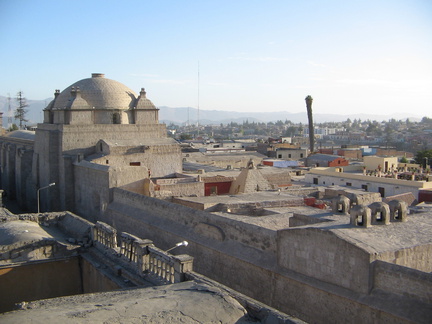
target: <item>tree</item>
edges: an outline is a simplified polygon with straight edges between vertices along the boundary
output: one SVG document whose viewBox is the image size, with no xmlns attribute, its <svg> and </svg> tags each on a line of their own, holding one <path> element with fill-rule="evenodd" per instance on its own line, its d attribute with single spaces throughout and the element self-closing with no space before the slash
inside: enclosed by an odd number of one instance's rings
<svg viewBox="0 0 432 324">
<path fill-rule="evenodd" d="M 428 124 L 432 123 L 432 119 L 425 116 L 425 117 L 422 118 L 421 123 L 424 123 Z"/>
<path fill-rule="evenodd" d="M 387 147 L 388 147 L 389 142 L 391 141 L 392 137 L 393 130 L 391 126 L 387 124 L 384 131 L 385 135 L 386 148 Z"/>
<path fill-rule="evenodd" d="M 193 137 L 189 134 L 182 133 L 180 136 L 180 140 L 191 140 L 192 138 Z"/>
<path fill-rule="evenodd" d="M 400 159 L 400 163 L 409 163 L 408 159 L 404 156 Z"/>
<path fill-rule="evenodd" d="M 13 124 L 9 127 L 8 131 L 11 132 L 19 129 L 17 125 L 16 124 Z"/>
<path fill-rule="evenodd" d="M 430 150 L 426 150 L 418 151 L 414 159 L 415 163 L 419 164 L 426 167 L 427 168 L 429 167 L 432 161 L 432 149 Z"/>
<path fill-rule="evenodd" d="M 18 103 L 18 107 L 16 108 L 14 118 L 18 120 L 19 120 L 19 129 L 22 129 L 22 123 L 29 121 L 25 118 L 27 111 L 28 113 L 28 109 L 24 109 L 29 106 L 28 105 L 22 91 L 19 91 L 17 94 L 16 100 Z"/>
<path fill-rule="evenodd" d="M 286 131 L 285 134 L 285 136 L 289 137 L 293 137 L 295 134 L 297 130 L 297 127 L 293 126 L 289 126 Z"/>
<path fill-rule="evenodd" d="M 309 128 L 309 136 L 310 152 L 313 153 L 314 151 L 314 133 L 313 118 L 312 105 L 313 99 L 309 94 L 305 99 L 307 108 L 307 112 Z"/>
</svg>

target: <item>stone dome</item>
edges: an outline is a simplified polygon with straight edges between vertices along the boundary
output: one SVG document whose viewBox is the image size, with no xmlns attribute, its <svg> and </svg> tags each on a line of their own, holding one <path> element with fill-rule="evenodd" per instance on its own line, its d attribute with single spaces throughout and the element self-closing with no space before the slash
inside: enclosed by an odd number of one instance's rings
<svg viewBox="0 0 432 324">
<path fill-rule="evenodd" d="M 104 77 L 104 74 L 98 73 L 93 73 L 91 78 L 83 79 L 74 83 L 61 92 L 57 91 L 55 92 L 56 99 L 46 108 L 51 109 L 63 109 L 68 108 L 73 109 L 77 108 L 112 109 L 119 109 L 126 110 L 134 107 L 137 97 L 135 92 L 123 84 L 114 80 L 108 79 Z M 81 100 L 73 100 L 79 97 Z"/>
</svg>

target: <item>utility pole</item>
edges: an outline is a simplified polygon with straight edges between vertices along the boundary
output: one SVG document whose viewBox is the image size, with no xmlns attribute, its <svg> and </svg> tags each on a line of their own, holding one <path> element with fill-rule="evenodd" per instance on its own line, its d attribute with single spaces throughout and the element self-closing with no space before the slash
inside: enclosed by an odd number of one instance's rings
<svg viewBox="0 0 432 324">
<path fill-rule="evenodd" d="M 13 117 L 11 106 L 11 102 L 10 104 L 11 98 L 9 92 L 8 94 L 8 99 L 7 97 L 8 101 L 8 130 L 10 130 L 12 126 L 12 115 Z"/>
<path fill-rule="evenodd" d="M 198 77 L 197 101 L 197 133 L 197 137 L 199 137 L 199 121 L 200 115 L 199 117 L 200 111 L 200 65 L 198 60 L 198 73 L 197 77 Z"/>
<path fill-rule="evenodd" d="M 14 117 L 19 120 L 19 129 L 22 129 L 22 123 L 28 121 L 25 117 L 25 116 L 28 111 L 28 110 L 24 108 L 28 107 L 28 104 L 26 103 L 26 99 L 23 95 L 23 92 L 22 91 L 18 91 L 16 99 L 18 103 L 18 106 L 15 112 L 15 116 Z"/>
</svg>

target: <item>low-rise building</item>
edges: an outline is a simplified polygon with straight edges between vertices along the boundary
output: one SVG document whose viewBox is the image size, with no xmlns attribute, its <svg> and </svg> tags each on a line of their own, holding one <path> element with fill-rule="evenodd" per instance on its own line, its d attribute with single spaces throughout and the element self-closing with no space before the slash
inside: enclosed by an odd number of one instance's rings
<svg viewBox="0 0 432 324">
<path fill-rule="evenodd" d="M 363 172 L 363 167 L 359 166 L 349 167 L 339 168 L 326 168 L 324 167 L 314 168 L 305 174 L 305 181 L 314 185 L 327 186 L 341 185 L 361 189 L 372 192 L 379 192 L 383 197 L 393 196 L 411 192 L 417 200 L 418 199 L 420 190 L 432 189 L 432 182 L 411 180 L 395 178 L 395 175 L 384 177 L 384 172 L 382 176 L 378 176 L 378 172 L 367 175 Z"/>
<path fill-rule="evenodd" d="M 349 161 L 341 157 L 336 155 L 318 154 L 313 154 L 306 158 L 306 166 L 315 167 L 340 167 L 347 166 L 349 165 Z"/>
</svg>

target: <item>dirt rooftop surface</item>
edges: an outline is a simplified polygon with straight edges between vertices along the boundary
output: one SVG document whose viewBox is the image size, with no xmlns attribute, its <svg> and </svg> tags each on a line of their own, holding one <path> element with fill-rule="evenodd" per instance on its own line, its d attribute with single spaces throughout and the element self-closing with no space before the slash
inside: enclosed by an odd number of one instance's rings
<svg viewBox="0 0 432 324">
<path fill-rule="evenodd" d="M 43 300 L 23 304 L 21 310 L 0 314 L 0 322 L 4 324 L 19 323 L 57 323 L 151 323 L 155 324 L 170 323 L 235 323 L 239 324 L 246 323 L 258 323 L 247 315 L 246 309 L 227 293 L 205 284 L 189 281 L 178 284 L 141 289 L 132 289 L 93 294 L 87 294 Z"/>
</svg>

